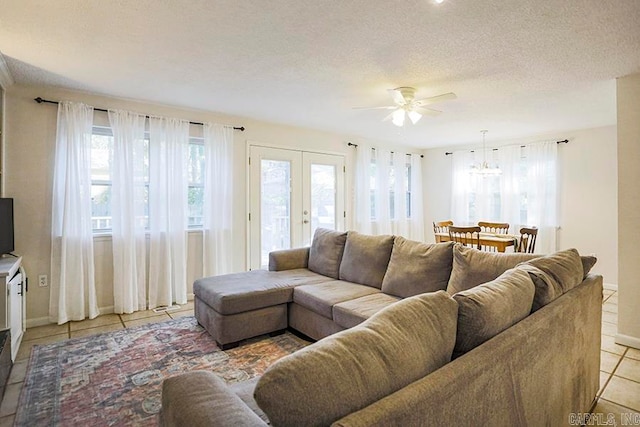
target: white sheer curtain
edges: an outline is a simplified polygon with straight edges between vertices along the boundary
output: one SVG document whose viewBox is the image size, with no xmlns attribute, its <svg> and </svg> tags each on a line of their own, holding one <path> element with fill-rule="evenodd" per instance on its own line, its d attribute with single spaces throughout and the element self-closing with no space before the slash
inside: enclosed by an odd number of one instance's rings
<svg viewBox="0 0 640 427">
<path fill-rule="evenodd" d="M 522 226 L 539 228 L 536 249 L 536 253 L 550 253 L 556 251 L 557 211 L 557 144 L 554 140 L 529 144 L 523 147 L 519 145 L 501 146 L 497 151 L 498 164 L 502 172 L 500 176 L 481 176 L 470 173 L 474 158 L 473 153 L 466 151 L 455 151 L 452 155 L 452 185 L 451 216 L 454 223 L 467 224 L 476 223 L 480 220 L 507 222 L 510 224 L 510 232 L 517 235 Z"/>
<path fill-rule="evenodd" d="M 205 277 L 215 275 L 230 273 L 233 267 L 233 238 L 232 234 L 233 214 L 233 129 L 227 126 L 217 125 L 206 123 L 204 127 L 204 155 L 205 159 L 204 174 L 203 262 L 203 273 Z"/>
<path fill-rule="evenodd" d="M 371 203 L 372 185 L 372 149 L 367 143 L 359 143 L 356 151 L 355 174 L 355 222 L 354 229 L 365 234 L 370 234 L 373 232 L 372 221 L 372 207 Z"/>
<path fill-rule="evenodd" d="M 522 174 L 523 168 L 523 149 L 520 145 L 502 146 L 498 151 L 498 156 L 500 168 L 502 172 L 500 179 L 500 192 L 501 198 L 499 222 L 508 222 L 510 226 L 509 232 L 513 234 L 518 234 L 520 229 L 524 224 L 522 200 L 523 189 L 522 187 L 524 182 Z"/>
<path fill-rule="evenodd" d="M 129 313 L 146 309 L 146 283 L 145 192 L 146 188 L 145 153 L 145 129 L 146 115 L 120 110 L 109 110 L 108 114 L 114 140 L 112 164 L 112 186 L 111 191 L 112 225 L 114 313 Z"/>
<path fill-rule="evenodd" d="M 61 102 L 58 107 L 56 143 L 52 201 L 51 281 L 49 315 L 51 321 L 61 324 L 71 320 L 83 320 L 87 317 L 94 318 L 99 315 L 96 297 L 94 271 L 93 236 L 91 218 L 91 141 L 93 117 L 93 108 L 82 103 Z"/>
<path fill-rule="evenodd" d="M 420 156 L 379 148 L 374 150 L 366 144 L 359 144 L 357 150 L 356 164 L 355 229 L 365 234 L 390 234 L 401 235 L 410 239 L 420 241 L 424 239 L 423 208 L 422 197 L 422 170 Z"/>
<path fill-rule="evenodd" d="M 526 150 L 526 172 L 527 216 L 526 221 L 528 226 L 538 226 L 538 236 L 536 244 L 536 253 L 550 253 L 557 250 L 556 233 L 558 228 L 557 209 L 558 204 L 557 193 L 557 144 L 554 140 L 527 145 Z"/>
<path fill-rule="evenodd" d="M 455 151 L 451 154 L 452 158 L 452 184 L 451 207 L 451 218 L 454 224 L 465 224 L 470 222 L 471 213 L 470 210 L 470 198 L 472 185 L 471 178 L 470 169 L 473 159 L 472 153 L 468 151 Z"/>
<path fill-rule="evenodd" d="M 373 151 L 375 160 L 374 200 L 375 214 L 373 225 L 373 230 L 374 234 L 392 234 L 390 203 L 390 170 L 391 154 L 389 150 L 377 149 Z"/>
<path fill-rule="evenodd" d="M 410 175 L 409 179 L 410 191 L 410 213 L 411 217 L 410 224 L 408 228 L 407 236 L 412 240 L 421 241 L 425 240 L 424 219 L 423 188 L 422 157 L 418 155 L 410 155 Z"/>
<path fill-rule="evenodd" d="M 187 301 L 186 268 L 187 191 L 188 185 L 186 166 L 188 158 L 189 128 L 189 121 L 170 118 L 151 117 L 149 121 L 150 125 L 149 163 L 150 167 L 149 190 L 149 222 L 150 246 L 149 269 L 149 309 L 161 306 L 170 306 L 174 303 L 183 304 Z"/>
</svg>

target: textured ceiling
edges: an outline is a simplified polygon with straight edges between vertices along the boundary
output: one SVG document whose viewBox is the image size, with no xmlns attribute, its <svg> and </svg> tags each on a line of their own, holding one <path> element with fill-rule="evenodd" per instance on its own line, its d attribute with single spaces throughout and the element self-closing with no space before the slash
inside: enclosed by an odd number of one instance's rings
<svg viewBox="0 0 640 427">
<path fill-rule="evenodd" d="M 615 124 L 615 78 L 640 72 L 640 0 L 560 0 L 538 1 L 510 0 L 446 0 L 440 5 L 431 0 L 216 0 L 163 1 L 151 0 L 71 1 L 0 0 L 0 48 L 13 78 L 18 83 L 52 85 L 110 95 L 198 109 L 424 147 L 442 146 L 481 141 L 479 129 L 488 129 L 487 142 L 537 134 Z M 380 120 L 387 114 L 381 110 L 352 110 L 353 106 L 377 106 L 390 104 L 386 89 L 413 85 L 419 98 L 455 91 L 459 99 L 433 106 L 444 113 L 401 128 Z"/>
</svg>

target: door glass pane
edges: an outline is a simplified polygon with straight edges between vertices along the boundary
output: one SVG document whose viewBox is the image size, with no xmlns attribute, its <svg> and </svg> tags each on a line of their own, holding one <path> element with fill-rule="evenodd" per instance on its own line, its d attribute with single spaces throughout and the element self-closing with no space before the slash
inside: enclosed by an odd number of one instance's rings
<svg viewBox="0 0 640 427">
<path fill-rule="evenodd" d="M 263 160 L 261 162 L 261 266 L 268 266 L 268 256 L 271 251 L 283 249 L 289 249 L 291 245 L 290 212 L 291 201 L 290 186 L 291 165 L 289 161 Z"/>
<path fill-rule="evenodd" d="M 311 222 L 312 228 L 311 233 L 312 237 L 317 227 L 332 229 L 336 229 L 336 168 L 334 165 L 312 164 L 311 167 Z"/>
</svg>

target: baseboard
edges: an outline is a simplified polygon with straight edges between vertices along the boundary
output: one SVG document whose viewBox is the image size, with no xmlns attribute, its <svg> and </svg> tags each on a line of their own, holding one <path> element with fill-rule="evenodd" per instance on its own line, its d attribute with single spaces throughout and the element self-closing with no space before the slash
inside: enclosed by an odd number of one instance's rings
<svg viewBox="0 0 640 427">
<path fill-rule="evenodd" d="M 605 283 L 603 285 L 604 289 L 612 290 L 614 291 L 618 291 L 618 286 L 617 284 Z"/>
<path fill-rule="evenodd" d="M 619 333 L 615 335 L 615 341 L 616 343 L 637 349 L 640 349 L 640 338 L 630 336 Z"/>
<path fill-rule="evenodd" d="M 25 326 L 27 329 L 36 327 L 41 326 L 49 325 L 53 323 L 50 321 L 48 316 L 44 317 L 30 319 L 27 319 L 26 322 Z"/>
<path fill-rule="evenodd" d="M 44 317 L 30 319 L 27 319 L 25 325 L 26 329 L 40 326 L 44 326 L 52 324 L 50 321 L 48 316 Z M 101 315 L 114 313 L 114 306 L 107 306 L 105 307 L 99 307 L 100 316 Z M 193 293 L 189 293 L 186 300 L 191 301 L 195 298 Z"/>
</svg>

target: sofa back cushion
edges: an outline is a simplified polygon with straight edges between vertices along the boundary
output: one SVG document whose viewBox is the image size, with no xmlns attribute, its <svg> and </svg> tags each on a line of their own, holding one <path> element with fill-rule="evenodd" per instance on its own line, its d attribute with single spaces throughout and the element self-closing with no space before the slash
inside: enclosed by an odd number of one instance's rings
<svg viewBox="0 0 640 427">
<path fill-rule="evenodd" d="M 549 275 L 537 267 L 534 266 L 527 263 L 522 263 L 517 266 L 517 268 L 527 272 L 532 280 L 535 288 L 534 298 L 531 311 L 534 312 L 556 299 L 563 294 L 563 291 L 559 284 L 552 279 Z"/>
<path fill-rule="evenodd" d="M 536 267 L 545 273 L 546 280 L 552 281 L 551 285 L 562 290 L 562 293 L 567 292 L 582 282 L 585 276 L 584 271 L 583 262 L 577 250 L 572 248 L 558 252 L 525 262 L 525 263 Z"/>
<path fill-rule="evenodd" d="M 382 292 L 404 298 L 427 292 L 433 292 L 446 289 L 451 272 L 453 255 L 453 242 L 426 244 L 406 239 L 400 236 L 396 236 L 394 242 L 390 260 L 382 284 Z"/>
<path fill-rule="evenodd" d="M 394 240 L 394 237 L 390 235 L 380 235 L 374 236 L 361 234 L 353 231 L 349 231 L 347 237 L 343 256 L 339 271 L 339 278 L 343 280 L 375 287 L 380 289 L 390 258 Z"/>
<path fill-rule="evenodd" d="M 347 236 L 347 232 L 342 232 L 321 228 L 317 228 L 309 252 L 308 269 L 312 271 L 335 279 L 339 279 L 339 270 L 345 246 Z"/>
<path fill-rule="evenodd" d="M 530 314 L 535 290 L 532 280 L 526 271 L 517 268 L 508 270 L 494 280 L 465 291 L 457 293 L 453 297 L 458 304 L 458 319 L 456 343 L 453 356 L 455 358 L 469 351 L 518 322 Z"/>
<path fill-rule="evenodd" d="M 436 293 L 424 294 L 402 300 L 380 311 L 359 325 L 325 338 L 274 363 L 259 380 L 254 393 L 257 403 L 267 415 L 272 424 L 278 426 L 296 426 L 327 425 L 351 413 L 367 406 L 436 370 L 450 361 L 456 334 L 457 304 L 446 292 L 441 291 Z"/>
<path fill-rule="evenodd" d="M 541 255 L 521 253 L 496 253 L 486 252 L 456 244 L 453 249 L 453 262 L 451 275 L 448 283 L 447 290 L 451 295 L 474 287 L 480 284 L 488 282 L 495 279 L 507 270 L 513 268 L 519 263 L 540 257 Z"/>
</svg>

